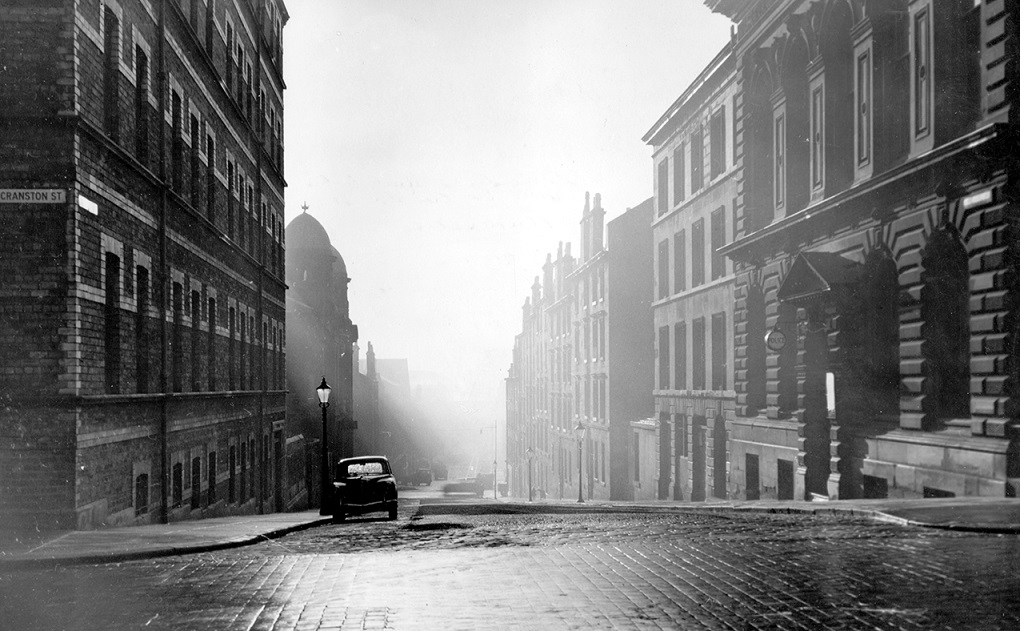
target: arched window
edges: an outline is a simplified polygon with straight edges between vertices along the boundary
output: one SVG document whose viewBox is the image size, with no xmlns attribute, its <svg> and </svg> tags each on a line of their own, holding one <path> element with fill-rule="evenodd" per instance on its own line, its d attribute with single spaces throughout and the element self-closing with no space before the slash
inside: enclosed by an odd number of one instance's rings
<svg viewBox="0 0 1020 631">
<path fill-rule="evenodd" d="M 744 119 L 746 144 L 744 152 L 747 185 L 743 229 L 745 234 L 749 234 L 770 224 L 774 218 L 773 187 L 773 158 L 772 154 L 773 134 L 772 109 L 769 101 L 773 88 L 771 77 L 765 68 L 759 68 L 747 96 Z"/>
<path fill-rule="evenodd" d="M 935 230 L 929 239 L 922 260 L 923 267 L 922 280 L 923 357 L 925 361 L 925 378 L 926 412 L 936 419 L 966 418 L 970 416 L 969 363 L 969 276 L 967 252 L 955 227 L 945 225 Z"/>
<path fill-rule="evenodd" d="M 785 130 L 785 144 L 782 138 L 776 138 L 777 149 L 785 145 L 785 172 L 782 177 L 785 182 L 785 214 L 789 215 L 803 209 L 807 204 L 809 197 L 810 178 L 809 167 L 810 152 L 809 137 L 810 131 L 808 85 L 806 70 L 808 62 L 807 44 L 802 36 L 793 36 L 790 41 L 784 60 L 782 74 L 782 87 L 785 98 L 785 125 L 777 125 L 777 134 L 781 134 L 780 129 Z"/>
<path fill-rule="evenodd" d="M 766 326 L 766 312 L 764 294 L 759 284 L 753 284 L 749 286 L 746 302 L 747 316 L 747 339 L 746 416 L 753 416 L 766 407 L 766 348 L 765 344 Z"/>
<path fill-rule="evenodd" d="M 873 412 L 876 416 L 892 416 L 899 413 L 899 341 L 898 276 L 896 264 L 887 250 L 882 249 L 875 252 L 866 262 L 865 277 L 868 281 L 866 303 L 866 358 L 867 366 L 866 385 Z"/>
<path fill-rule="evenodd" d="M 853 48 L 850 34 L 853 27 L 853 16 L 848 3 L 844 1 L 831 3 L 826 12 L 819 40 L 824 66 L 824 145 L 825 194 L 828 197 L 848 187 L 853 177 L 854 126 L 853 121 Z"/>
<path fill-rule="evenodd" d="M 778 316 L 778 328 L 786 335 L 787 343 L 779 352 L 778 363 L 778 410 L 780 418 L 786 418 L 792 415 L 797 406 L 797 379 L 798 329 L 797 308 L 789 303 L 780 303 Z"/>
</svg>

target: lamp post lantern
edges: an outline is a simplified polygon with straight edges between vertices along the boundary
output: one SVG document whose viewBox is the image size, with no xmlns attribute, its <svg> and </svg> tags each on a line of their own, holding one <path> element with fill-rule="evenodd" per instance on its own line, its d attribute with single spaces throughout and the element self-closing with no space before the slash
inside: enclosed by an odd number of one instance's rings
<svg viewBox="0 0 1020 631">
<path fill-rule="evenodd" d="M 533 501 L 532 473 L 532 460 L 534 455 L 534 451 L 530 446 L 526 451 L 527 458 L 528 462 L 528 490 L 529 492 L 528 497 L 529 503 Z"/>
<path fill-rule="evenodd" d="M 582 450 L 583 440 L 587 429 L 580 420 L 574 429 L 574 433 L 577 439 L 578 451 L 578 503 L 584 503 L 583 494 L 582 495 L 583 479 Z"/>
<path fill-rule="evenodd" d="M 323 376 L 321 383 L 316 390 L 322 414 L 322 432 L 320 445 L 321 457 L 320 515 L 330 515 L 329 498 L 330 479 L 329 470 L 329 460 L 327 442 L 328 435 L 327 414 L 328 402 L 331 389 Z"/>
</svg>

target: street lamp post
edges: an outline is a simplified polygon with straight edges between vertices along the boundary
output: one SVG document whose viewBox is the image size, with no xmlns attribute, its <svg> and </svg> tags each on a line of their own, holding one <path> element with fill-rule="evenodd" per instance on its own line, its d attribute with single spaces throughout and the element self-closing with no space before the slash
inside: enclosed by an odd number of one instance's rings
<svg viewBox="0 0 1020 631">
<path fill-rule="evenodd" d="M 322 431 L 320 447 L 321 455 L 321 464 L 320 515 L 330 515 L 330 510 L 328 498 L 329 496 L 328 492 L 330 487 L 329 460 L 327 442 L 328 434 L 327 415 L 328 401 L 331 389 L 323 376 L 320 386 L 316 390 L 322 412 Z"/>
<path fill-rule="evenodd" d="M 534 455 L 534 451 L 530 446 L 526 451 L 527 458 L 528 462 L 528 485 L 529 493 L 528 497 L 529 503 L 533 501 L 532 471 L 532 460 Z"/>
<path fill-rule="evenodd" d="M 582 450 L 583 440 L 587 429 L 579 419 L 577 426 L 574 427 L 574 432 L 577 439 L 578 451 L 578 498 L 577 503 L 584 503 L 583 494 L 582 495 L 583 479 Z"/>
</svg>

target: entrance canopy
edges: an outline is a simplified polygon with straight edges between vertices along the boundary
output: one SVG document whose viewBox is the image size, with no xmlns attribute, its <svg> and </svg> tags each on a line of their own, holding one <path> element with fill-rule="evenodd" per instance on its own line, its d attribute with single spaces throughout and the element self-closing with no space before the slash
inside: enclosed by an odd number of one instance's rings
<svg viewBox="0 0 1020 631">
<path fill-rule="evenodd" d="M 785 302 L 804 302 L 824 296 L 835 289 L 856 284 L 860 277 L 863 265 L 838 254 L 819 252 L 801 252 L 797 257 L 777 293 L 778 300 Z"/>
</svg>

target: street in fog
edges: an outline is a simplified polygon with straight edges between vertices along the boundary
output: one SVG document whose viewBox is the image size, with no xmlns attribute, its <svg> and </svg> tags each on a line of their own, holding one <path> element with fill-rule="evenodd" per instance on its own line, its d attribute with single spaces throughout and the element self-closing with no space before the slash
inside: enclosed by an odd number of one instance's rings
<svg viewBox="0 0 1020 631">
<path fill-rule="evenodd" d="M 690 512 L 669 508 L 609 512 L 609 507 L 557 505 L 507 506 L 485 500 L 436 505 L 440 493 L 436 488 L 408 492 L 396 523 L 368 517 L 312 529 L 254 546 L 234 550 L 125 563 L 5 572 L 0 579 L 0 613 L 6 628 L 95 629 L 610 629 L 811 629 L 832 628 L 917 629 L 940 628 L 1013 629 L 1020 623 L 1020 560 L 1014 536 L 958 533 L 831 517 Z"/>
</svg>

